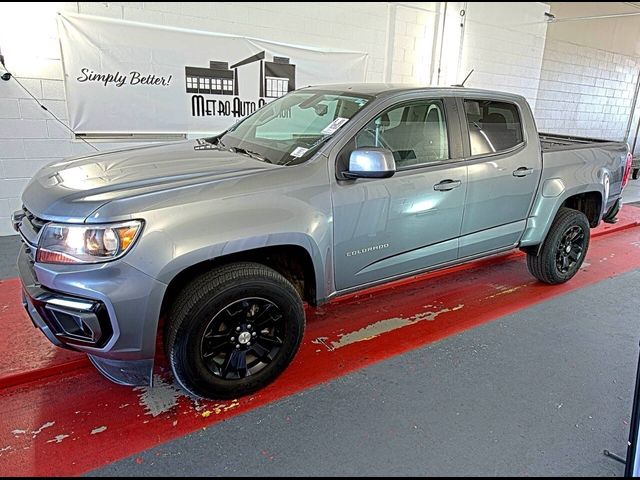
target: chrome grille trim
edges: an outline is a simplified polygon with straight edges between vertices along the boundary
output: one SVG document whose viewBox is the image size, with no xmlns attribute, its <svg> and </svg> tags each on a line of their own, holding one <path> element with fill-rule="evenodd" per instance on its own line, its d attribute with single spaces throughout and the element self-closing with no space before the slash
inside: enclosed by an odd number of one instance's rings
<svg viewBox="0 0 640 480">
<path fill-rule="evenodd" d="M 25 217 L 29 222 L 32 226 L 35 232 L 38 233 L 45 226 L 47 222 L 37 217 L 27 209 L 23 205 L 23 212 L 25 213 Z"/>
<path fill-rule="evenodd" d="M 27 254 L 31 261 L 35 261 L 36 254 L 40 231 L 48 222 L 37 217 L 25 207 L 23 206 L 22 211 L 15 212 L 13 216 L 14 221 L 13 222 L 16 229 L 27 249 Z"/>
</svg>

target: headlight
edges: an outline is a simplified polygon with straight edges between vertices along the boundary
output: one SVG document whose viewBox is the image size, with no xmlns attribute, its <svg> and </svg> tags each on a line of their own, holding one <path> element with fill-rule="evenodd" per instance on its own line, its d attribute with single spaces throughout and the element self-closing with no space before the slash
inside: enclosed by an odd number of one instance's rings
<svg viewBox="0 0 640 480">
<path fill-rule="evenodd" d="M 142 228 L 142 221 L 131 221 L 123 223 L 98 225 L 75 225 L 50 223 L 45 226 L 40 237 L 36 261 L 42 263 L 75 264 L 105 262 L 121 257 L 132 247 Z"/>
</svg>

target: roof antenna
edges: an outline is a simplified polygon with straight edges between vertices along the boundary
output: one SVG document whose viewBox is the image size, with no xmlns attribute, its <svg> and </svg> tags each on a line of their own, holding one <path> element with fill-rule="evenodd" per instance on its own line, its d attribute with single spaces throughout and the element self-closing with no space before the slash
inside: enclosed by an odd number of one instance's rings
<svg viewBox="0 0 640 480">
<path fill-rule="evenodd" d="M 471 69 L 471 70 L 462 82 L 463 83 L 459 84 L 451 85 L 454 87 L 464 87 L 464 85 L 469 78 L 471 76 L 475 69 Z"/>
</svg>

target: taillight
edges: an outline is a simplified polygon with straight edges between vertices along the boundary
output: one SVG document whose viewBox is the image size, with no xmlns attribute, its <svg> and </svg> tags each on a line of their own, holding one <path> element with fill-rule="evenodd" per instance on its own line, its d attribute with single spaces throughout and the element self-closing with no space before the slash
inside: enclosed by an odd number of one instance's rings
<svg viewBox="0 0 640 480">
<path fill-rule="evenodd" d="M 629 180 L 631 172 L 633 158 L 632 153 L 628 152 L 626 159 L 626 163 L 623 176 L 622 183 L 622 188 L 624 188 L 627 184 Z"/>
</svg>

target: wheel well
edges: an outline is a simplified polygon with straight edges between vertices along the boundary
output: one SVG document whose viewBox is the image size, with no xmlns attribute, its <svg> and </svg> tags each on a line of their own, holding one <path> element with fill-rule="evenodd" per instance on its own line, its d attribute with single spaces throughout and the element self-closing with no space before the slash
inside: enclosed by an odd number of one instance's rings
<svg viewBox="0 0 640 480">
<path fill-rule="evenodd" d="M 171 305 L 173 301 L 184 285 L 197 276 L 216 267 L 237 262 L 255 262 L 272 268 L 289 280 L 301 296 L 303 300 L 312 305 L 316 305 L 316 284 L 314 267 L 309 253 L 302 247 L 294 245 L 286 245 L 260 248 L 226 255 L 198 263 L 185 269 L 173 278 L 169 284 L 163 300 L 162 311 L 162 317 Z"/>
<path fill-rule="evenodd" d="M 563 206 L 580 211 L 585 214 L 592 228 L 597 226 L 600 219 L 600 215 L 602 210 L 602 195 L 598 192 L 588 192 L 584 193 L 578 194 L 568 198 L 564 201 Z"/>
</svg>

